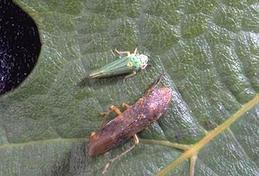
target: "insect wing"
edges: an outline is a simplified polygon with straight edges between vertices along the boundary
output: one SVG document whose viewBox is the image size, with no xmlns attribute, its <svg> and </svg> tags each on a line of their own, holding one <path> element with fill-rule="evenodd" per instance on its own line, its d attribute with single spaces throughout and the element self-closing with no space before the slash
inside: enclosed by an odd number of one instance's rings
<svg viewBox="0 0 259 176">
<path fill-rule="evenodd" d="M 126 57 L 121 57 L 123 58 L 116 58 L 116 60 L 104 66 L 97 70 L 92 72 L 89 76 L 91 78 L 97 78 L 108 77 L 123 74 L 130 73 L 134 70 L 132 68 L 128 66 L 129 61 L 130 63 L 130 58 Z"/>
</svg>

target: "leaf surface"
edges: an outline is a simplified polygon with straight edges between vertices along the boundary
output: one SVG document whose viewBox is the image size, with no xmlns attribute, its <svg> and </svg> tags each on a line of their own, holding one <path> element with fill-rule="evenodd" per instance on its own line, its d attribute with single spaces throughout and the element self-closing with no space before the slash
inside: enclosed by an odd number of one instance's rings
<svg viewBox="0 0 259 176">
<path fill-rule="evenodd" d="M 106 111 L 111 104 L 120 105 L 123 101 L 132 104 L 138 99 L 161 72 L 165 72 L 164 84 L 171 87 L 173 91 L 172 105 L 165 116 L 141 134 L 141 138 L 189 145 L 198 143 L 207 133 L 222 124 L 245 104 L 250 101 L 259 93 L 259 4 L 255 1 L 208 1 L 196 0 L 192 1 L 158 0 L 151 1 L 139 0 L 90 0 L 60 1 L 56 0 L 46 1 L 16 0 L 17 4 L 32 16 L 38 25 L 43 45 L 40 57 L 34 70 L 22 85 L 14 91 L 0 98 L 0 175 L 100 175 L 106 162 L 132 145 L 128 143 L 117 148 L 100 157 L 92 158 L 88 156 L 85 147 L 90 132 L 100 128 L 102 121 L 99 112 Z M 216 175 L 258 175 L 259 117 L 259 101 L 229 128 L 222 132 L 200 150 L 195 168 L 195 175 Z M 141 142 L 134 150 L 112 165 L 107 175 L 153 175 L 180 156 L 182 151 L 163 145 Z M 88 81 L 84 79 L 91 70 L 113 61 L 110 49 L 128 50 L 132 51 L 136 46 L 141 53 L 148 55 L 152 66 L 123 83 L 122 77 Z M 169 170 L 171 175 L 189 175 L 189 163 L 186 159 L 173 170 Z"/>
</svg>

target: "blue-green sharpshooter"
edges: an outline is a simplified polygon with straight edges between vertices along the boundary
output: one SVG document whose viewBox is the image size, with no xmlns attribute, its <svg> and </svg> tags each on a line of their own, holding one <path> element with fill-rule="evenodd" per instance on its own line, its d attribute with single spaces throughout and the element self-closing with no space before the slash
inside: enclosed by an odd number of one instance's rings
<svg viewBox="0 0 259 176">
<path fill-rule="evenodd" d="M 137 47 L 132 54 L 128 51 L 120 51 L 116 50 L 112 51 L 113 55 L 114 55 L 116 60 L 98 69 L 93 71 L 89 74 L 89 78 L 101 78 L 108 77 L 125 74 L 129 74 L 124 78 L 126 78 L 130 77 L 134 75 L 139 71 L 145 69 L 148 64 L 147 63 L 149 59 L 146 55 L 137 53 Z"/>
</svg>

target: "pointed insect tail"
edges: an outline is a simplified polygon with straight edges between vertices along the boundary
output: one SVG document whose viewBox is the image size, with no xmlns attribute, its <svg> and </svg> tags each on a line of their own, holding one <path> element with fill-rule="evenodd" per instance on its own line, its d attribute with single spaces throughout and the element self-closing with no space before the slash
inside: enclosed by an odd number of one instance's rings
<svg viewBox="0 0 259 176">
<path fill-rule="evenodd" d="M 88 76 L 90 78 L 97 78 L 101 76 L 102 76 L 103 73 L 100 71 L 99 70 L 91 72 Z"/>
</svg>

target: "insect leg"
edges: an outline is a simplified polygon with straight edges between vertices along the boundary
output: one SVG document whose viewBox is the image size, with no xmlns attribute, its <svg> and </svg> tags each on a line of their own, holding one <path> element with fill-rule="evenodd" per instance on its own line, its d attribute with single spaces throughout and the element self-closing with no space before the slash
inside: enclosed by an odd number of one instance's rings
<svg viewBox="0 0 259 176">
<path fill-rule="evenodd" d="M 104 116 L 103 122 L 102 123 L 102 127 L 106 124 L 107 120 L 106 119 L 111 112 L 113 112 L 117 114 L 118 115 L 120 115 L 122 113 L 119 108 L 114 105 L 112 105 L 108 108 L 110 109 L 106 112 L 103 112 L 99 113 L 103 116 Z"/>
<path fill-rule="evenodd" d="M 133 55 L 136 55 L 137 53 L 137 49 L 136 47 L 133 53 Z"/>
<path fill-rule="evenodd" d="M 139 144 L 139 139 L 137 135 L 136 134 L 133 136 L 133 140 L 134 144 L 135 145 Z"/>
<path fill-rule="evenodd" d="M 135 71 L 132 72 L 132 73 L 124 77 L 126 78 L 122 79 L 125 81 L 127 79 L 131 77 L 132 77 L 138 73 Z"/>
<path fill-rule="evenodd" d="M 115 112 L 118 116 L 119 115 L 122 113 L 119 108 L 114 105 L 112 105 L 108 108 L 110 109 L 106 112 L 101 112 L 100 114 L 104 116 L 108 116 L 111 112 Z"/>
<path fill-rule="evenodd" d="M 117 160 L 121 159 L 121 157 L 122 157 L 132 150 L 138 143 L 139 145 L 139 139 L 136 134 L 133 136 L 133 138 L 134 144 L 129 148 L 125 151 L 119 155 L 111 159 L 105 166 L 102 172 L 102 174 L 105 174 L 108 170 L 108 169 L 113 162 Z"/>
<path fill-rule="evenodd" d="M 116 55 L 112 49 L 111 51 L 113 56 L 117 56 Z"/>
<path fill-rule="evenodd" d="M 122 114 L 122 113 L 119 108 L 113 105 L 110 106 L 110 111 L 113 112 L 114 112 L 118 115 Z"/>
<path fill-rule="evenodd" d="M 131 56 L 130 51 L 119 51 L 116 49 L 114 49 L 114 52 L 119 55 L 124 55 L 125 53 L 128 57 L 130 54 Z"/>
<path fill-rule="evenodd" d="M 124 102 L 122 105 L 122 106 L 127 109 L 131 106 L 129 105 L 128 104 Z"/>
</svg>

